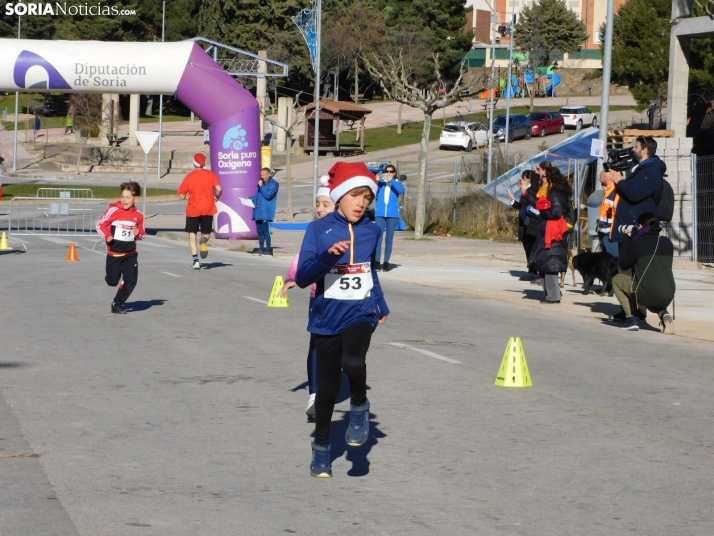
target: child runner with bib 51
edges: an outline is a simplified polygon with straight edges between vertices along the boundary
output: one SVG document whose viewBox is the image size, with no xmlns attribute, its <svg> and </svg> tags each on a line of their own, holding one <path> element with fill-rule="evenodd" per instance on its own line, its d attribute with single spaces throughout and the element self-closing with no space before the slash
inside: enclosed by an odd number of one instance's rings
<svg viewBox="0 0 714 536">
<path fill-rule="evenodd" d="M 364 444 L 369 436 L 369 402 L 366 395 L 366 357 L 372 334 L 377 325 L 386 322 L 389 312 L 374 266 L 376 246 L 380 229 L 365 216 L 366 209 L 374 199 L 377 191 L 377 180 L 364 163 L 337 162 L 330 170 L 330 196 L 337 206 L 336 211 L 309 224 L 300 251 L 296 282 L 302 288 L 317 283 L 315 298 L 309 317 L 308 331 L 315 336 L 319 383 L 315 404 L 315 439 L 312 443 L 311 475 L 315 477 L 332 477 L 330 451 L 330 424 L 341 381 L 341 371 L 345 372 L 350 382 L 350 421 L 346 435 L 346 442 L 350 447 Z"/>
<path fill-rule="evenodd" d="M 111 312 L 117 314 L 126 314 L 124 304 L 137 284 L 138 278 L 138 254 L 136 248 L 136 241 L 144 239 L 146 235 L 144 227 L 144 215 L 136 208 L 135 204 L 141 194 L 141 186 L 133 181 L 120 184 L 121 198 L 118 202 L 111 204 L 97 225 L 97 231 L 104 238 L 107 248 L 105 281 L 111 286 L 120 286 L 111 305 Z"/>
</svg>

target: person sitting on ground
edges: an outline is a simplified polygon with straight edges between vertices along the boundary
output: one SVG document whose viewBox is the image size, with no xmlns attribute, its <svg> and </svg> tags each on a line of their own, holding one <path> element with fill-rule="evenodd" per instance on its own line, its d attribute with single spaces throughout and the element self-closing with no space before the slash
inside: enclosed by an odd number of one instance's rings
<svg viewBox="0 0 714 536">
<path fill-rule="evenodd" d="M 531 170 L 524 170 L 518 184 L 521 191 L 521 197 L 517 201 L 509 189 L 507 192 L 513 208 L 519 209 L 519 217 L 518 240 L 522 242 L 525 252 L 528 271 L 528 275 L 520 278 L 522 281 L 537 279 L 537 270 L 529 261 L 532 250 L 538 236 L 539 221 L 537 217 L 532 217 L 528 215 L 527 210 L 528 206 L 535 206 L 537 199 L 537 193 L 540 186 L 540 180 L 535 172 Z"/>
<path fill-rule="evenodd" d="M 628 235 L 620 244 L 619 267 L 622 271 L 632 269 L 633 275 L 619 273 L 613 277 L 613 286 L 615 294 L 623 310 L 616 315 L 610 315 L 612 320 L 624 319 L 621 329 L 632 331 L 639 331 L 639 318 L 636 313 L 639 309 L 641 319 L 646 313 L 646 309 L 658 314 L 663 333 L 674 334 L 675 330 L 672 315 L 666 310 L 675 297 L 675 283 L 672 270 L 674 247 L 670 239 L 660 234 L 661 229 L 658 217 L 652 213 L 643 213 L 638 217 L 637 227 L 632 229 L 632 239 Z"/>
<path fill-rule="evenodd" d="M 543 183 L 538 193 L 538 200 L 535 207 L 529 206 L 527 210 L 530 215 L 539 217 L 539 233 L 537 241 L 531 255 L 531 260 L 538 270 L 545 295 L 543 303 L 560 303 L 561 297 L 559 281 L 559 274 L 567 270 L 567 239 L 566 234 L 570 231 L 565 217 L 569 214 L 572 191 L 567 181 L 558 168 L 546 160 L 538 165 L 541 170 Z"/>
</svg>

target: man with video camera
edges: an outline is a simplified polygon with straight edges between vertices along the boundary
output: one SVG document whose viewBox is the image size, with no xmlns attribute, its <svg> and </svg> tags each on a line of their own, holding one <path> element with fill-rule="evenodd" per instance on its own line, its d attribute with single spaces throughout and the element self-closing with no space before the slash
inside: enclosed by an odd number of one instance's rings
<svg viewBox="0 0 714 536">
<path fill-rule="evenodd" d="M 639 136 L 636 140 L 632 153 L 632 160 L 637 163 L 630 171 L 630 177 L 626 179 L 621 172 L 614 169 L 608 171 L 614 183 L 619 198 L 617 202 L 613 227 L 610 237 L 613 242 L 622 242 L 623 238 L 628 235 L 636 225 L 638 217 L 644 213 L 651 213 L 660 218 L 659 200 L 662 196 L 663 184 L 663 177 L 666 170 L 666 164 L 656 155 L 657 143 L 653 138 L 648 136 Z"/>
</svg>

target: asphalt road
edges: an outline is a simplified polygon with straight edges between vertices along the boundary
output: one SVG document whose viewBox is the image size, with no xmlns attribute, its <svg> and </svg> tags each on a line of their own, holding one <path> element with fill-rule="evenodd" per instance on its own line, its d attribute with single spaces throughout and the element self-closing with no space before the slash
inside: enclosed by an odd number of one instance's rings
<svg viewBox="0 0 714 536">
<path fill-rule="evenodd" d="M 711 345 L 691 340 L 612 330 L 582 319 L 395 281 L 387 272 L 381 277 L 392 315 L 375 333 L 367 362 L 372 416 L 371 441 L 354 450 L 343 443 L 348 407 L 344 391 L 334 414 L 332 444 L 334 478 L 328 480 L 309 477 L 311 427 L 305 420 L 308 291 L 292 291 L 288 310 L 265 307 L 276 275 L 284 275 L 288 260 L 254 257 L 243 253 L 211 251 L 204 270 L 192 272 L 186 245 L 150 237 L 140 245 L 139 282 L 124 317 L 108 312 L 113 292 L 103 281 L 104 254 L 90 251 L 92 241 L 78 240 L 80 263 L 65 263 L 68 239 L 31 237 L 26 252 L 0 255 L 2 293 L 0 364 L 0 532 L 1 536 L 54 535 L 232 535 L 237 534 L 498 535 L 699 535 L 713 533 L 714 438 Z M 520 389 L 493 386 L 508 336 L 522 336 L 535 387 Z"/>
</svg>

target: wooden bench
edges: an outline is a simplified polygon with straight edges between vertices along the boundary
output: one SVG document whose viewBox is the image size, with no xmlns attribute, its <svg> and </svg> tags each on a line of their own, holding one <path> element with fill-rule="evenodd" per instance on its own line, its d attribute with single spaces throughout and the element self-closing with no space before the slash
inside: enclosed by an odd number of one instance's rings
<svg viewBox="0 0 714 536">
<path fill-rule="evenodd" d="M 117 140 L 118 136 L 114 134 L 107 134 L 107 138 L 110 146 L 118 145 Z"/>
</svg>

